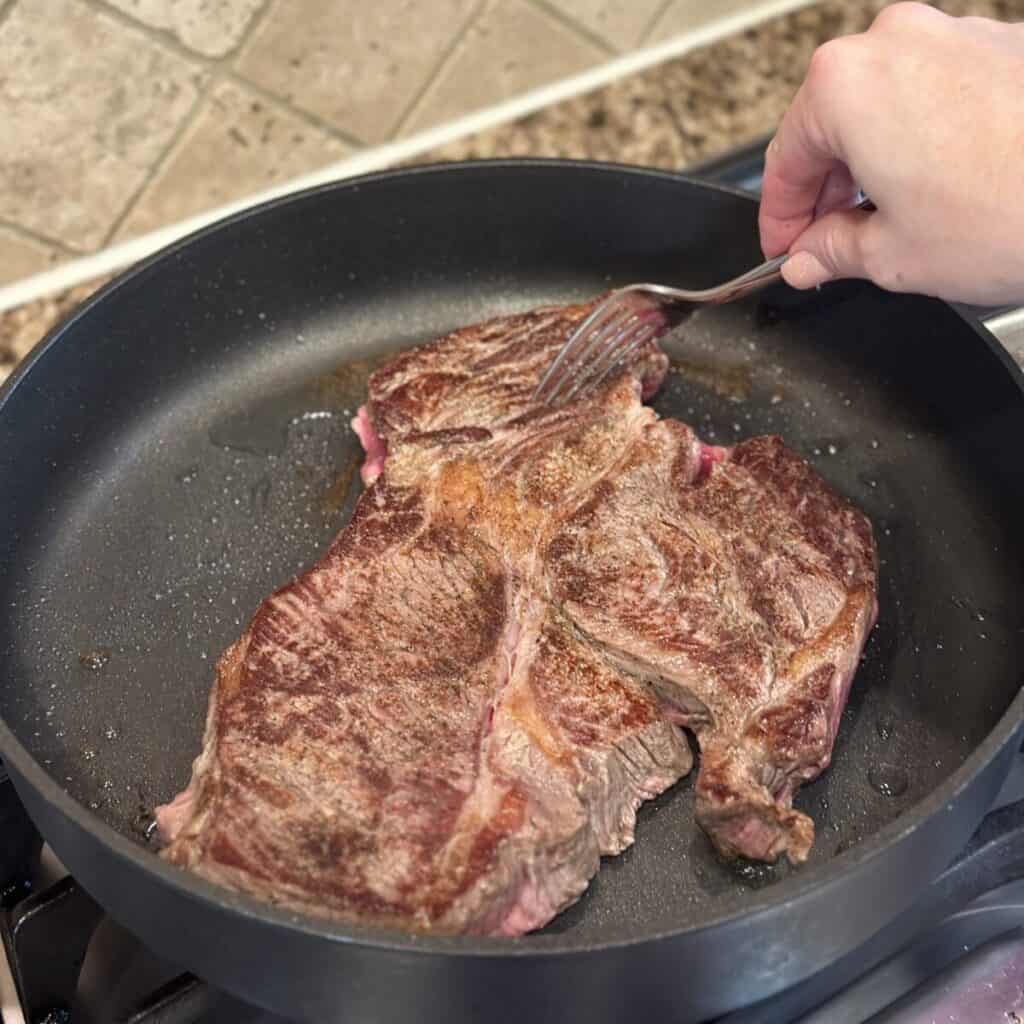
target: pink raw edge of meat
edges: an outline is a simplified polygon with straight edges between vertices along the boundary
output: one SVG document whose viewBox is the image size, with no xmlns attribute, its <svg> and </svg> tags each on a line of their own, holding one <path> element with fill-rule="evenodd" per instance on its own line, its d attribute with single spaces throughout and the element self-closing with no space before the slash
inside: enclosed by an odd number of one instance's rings
<svg viewBox="0 0 1024 1024">
<path fill-rule="evenodd" d="M 715 464 L 726 460 L 730 450 L 725 447 L 705 444 L 699 441 L 700 452 L 699 457 L 698 479 L 706 478 Z"/>
<path fill-rule="evenodd" d="M 557 912 L 558 908 L 551 905 L 550 901 L 536 883 L 524 878 L 520 886 L 516 900 L 504 915 L 495 933 L 502 936 L 515 937 L 528 933 L 551 920 Z"/>
<path fill-rule="evenodd" d="M 387 444 L 376 432 L 371 422 L 367 409 L 364 405 L 359 407 L 356 415 L 351 424 L 361 443 L 366 453 L 366 457 L 361 467 L 360 472 L 363 482 L 367 486 L 371 485 L 379 476 L 383 469 L 387 453 Z"/>
<path fill-rule="evenodd" d="M 195 795 L 191 782 L 188 787 L 177 795 L 168 803 L 157 807 L 154 812 L 159 836 L 163 842 L 168 843 L 174 839 L 191 815 Z"/>
<path fill-rule="evenodd" d="M 641 397 L 643 401 L 649 400 L 660 388 L 665 376 L 665 373 L 653 373 L 643 378 L 641 382 Z"/>
<path fill-rule="evenodd" d="M 366 456 L 360 470 L 361 477 L 366 486 L 371 485 L 379 476 L 383 470 L 387 454 L 387 444 L 377 433 L 373 427 L 366 405 L 361 405 L 351 424 L 364 449 Z M 721 446 L 710 445 L 700 442 L 700 458 L 698 472 L 698 479 L 706 478 L 714 464 L 724 461 L 728 456 L 729 449 Z M 647 400 L 658 390 L 664 377 L 656 374 L 642 380 L 642 399 Z"/>
<path fill-rule="evenodd" d="M 839 685 L 836 689 L 831 718 L 829 722 L 831 741 L 834 745 L 838 734 L 841 717 L 847 703 L 855 676 L 860 663 L 860 657 L 877 621 L 879 612 L 879 604 L 877 598 L 873 602 L 872 609 L 861 640 L 857 656 L 853 661 L 849 670 L 841 673 Z M 825 765 L 831 761 L 831 747 Z"/>
</svg>

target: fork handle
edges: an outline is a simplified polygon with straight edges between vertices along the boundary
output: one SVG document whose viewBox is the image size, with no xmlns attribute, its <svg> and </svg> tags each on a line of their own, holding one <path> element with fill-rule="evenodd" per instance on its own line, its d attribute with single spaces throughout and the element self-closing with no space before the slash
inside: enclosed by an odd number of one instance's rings
<svg viewBox="0 0 1024 1024">
<path fill-rule="evenodd" d="M 765 262 L 737 277 L 715 288 L 713 302 L 718 303 L 725 303 L 766 286 L 771 283 L 781 278 L 781 268 L 788 258 L 788 254 L 783 254 Z"/>
<path fill-rule="evenodd" d="M 727 302 L 761 288 L 781 278 L 781 268 L 789 257 L 789 253 L 785 253 L 767 261 L 714 289 L 714 303 Z M 876 208 L 869 198 L 862 194 L 862 198 L 853 208 L 869 212 L 873 212 Z"/>
</svg>

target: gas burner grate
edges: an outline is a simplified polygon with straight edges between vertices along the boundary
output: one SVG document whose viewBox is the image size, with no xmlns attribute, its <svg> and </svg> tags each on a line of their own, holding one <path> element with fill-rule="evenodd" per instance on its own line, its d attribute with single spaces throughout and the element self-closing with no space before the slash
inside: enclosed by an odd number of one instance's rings
<svg viewBox="0 0 1024 1024">
<path fill-rule="evenodd" d="M 105 918 L 103 911 L 53 857 L 28 817 L 6 773 L 0 765 L 0 931 L 12 988 L 0 1011 L 2 1024 L 14 1024 L 19 1015 L 26 1024 L 92 1024 L 101 1020 L 115 1024 L 199 1024 L 217 1002 L 207 985 L 192 975 L 179 973 L 109 1015 L 107 1007 L 86 1005 L 80 987 L 91 946 Z"/>
</svg>

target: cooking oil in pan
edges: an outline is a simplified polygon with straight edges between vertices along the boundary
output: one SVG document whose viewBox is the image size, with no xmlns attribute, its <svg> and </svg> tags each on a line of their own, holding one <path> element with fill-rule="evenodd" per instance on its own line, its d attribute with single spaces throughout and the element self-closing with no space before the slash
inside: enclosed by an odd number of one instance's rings
<svg viewBox="0 0 1024 1024">
<path fill-rule="evenodd" d="M 344 466 L 324 495 L 321 501 L 322 510 L 327 518 L 332 519 L 338 516 L 344 509 L 348 501 L 357 470 L 362 460 L 358 454 Z"/>
<path fill-rule="evenodd" d="M 895 720 L 893 715 L 887 712 L 884 712 L 878 716 L 875 725 L 876 733 L 881 741 L 888 741 L 894 732 Z"/>
<path fill-rule="evenodd" d="M 377 357 L 340 363 L 330 371 L 303 381 L 296 386 L 256 400 L 220 419 L 209 430 L 210 441 L 218 447 L 251 455 L 278 456 L 285 452 L 288 442 L 289 429 L 297 423 L 312 417 L 326 418 L 350 414 L 350 408 L 365 399 L 370 373 L 390 356 Z"/>
<path fill-rule="evenodd" d="M 79 655 L 79 662 L 82 667 L 89 671 L 94 672 L 100 671 L 106 666 L 110 659 L 111 655 L 111 650 L 106 647 L 95 647 L 81 652 Z"/>
<path fill-rule="evenodd" d="M 717 394 L 738 403 L 748 400 L 752 390 L 752 375 L 749 365 L 702 362 L 673 355 L 670 359 L 670 372 Z"/>
<path fill-rule="evenodd" d="M 869 769 L 868 780 L 872 787 L 882 796 L 894 798 L 900 797 L 906 792 L 909 785 L 909 777 L 907 771 L 900 766 L 883 762 Z"/>
</svg>

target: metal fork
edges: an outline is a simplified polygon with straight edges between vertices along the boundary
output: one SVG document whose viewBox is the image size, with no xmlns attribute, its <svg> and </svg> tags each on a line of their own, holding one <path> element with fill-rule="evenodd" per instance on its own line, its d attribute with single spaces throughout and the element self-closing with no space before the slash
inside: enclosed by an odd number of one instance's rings
<svg viewBox="0 0 1024 1024">
<path fill-rule="evenodd" d="M 724 283 L 704 290 L 687 290 L 651 283 L 632 284 L 613 291 L 583 320 L 560 350 L 535 389 L 532 400 L 554 407 L 569 401 L 588 387 L 597 386 L 634 351 L 663 332 L 670 325 L 664 309 L 729 302 L 781 278 L 781 267 L 789 256 L 783 253 Z M 868 198 L 862 198 L 855 208 L 870 211 L 875 208 Z"/>
<path fill-rule="evenodd" d="M 583 320 L 560 350 L 534 391 L 532 399 L 554 407 L 569 401 L 588 387 L 598 385 L 635 350 L 664 331 L 669 325 L 664 308 L 728 302 L 780 278 L 780 269 L 787 256 L 778 256 L 723 284 L 705 290 L 686 290 L 650 283 L 633 284 L 613 291 Z"/>
</svg>

